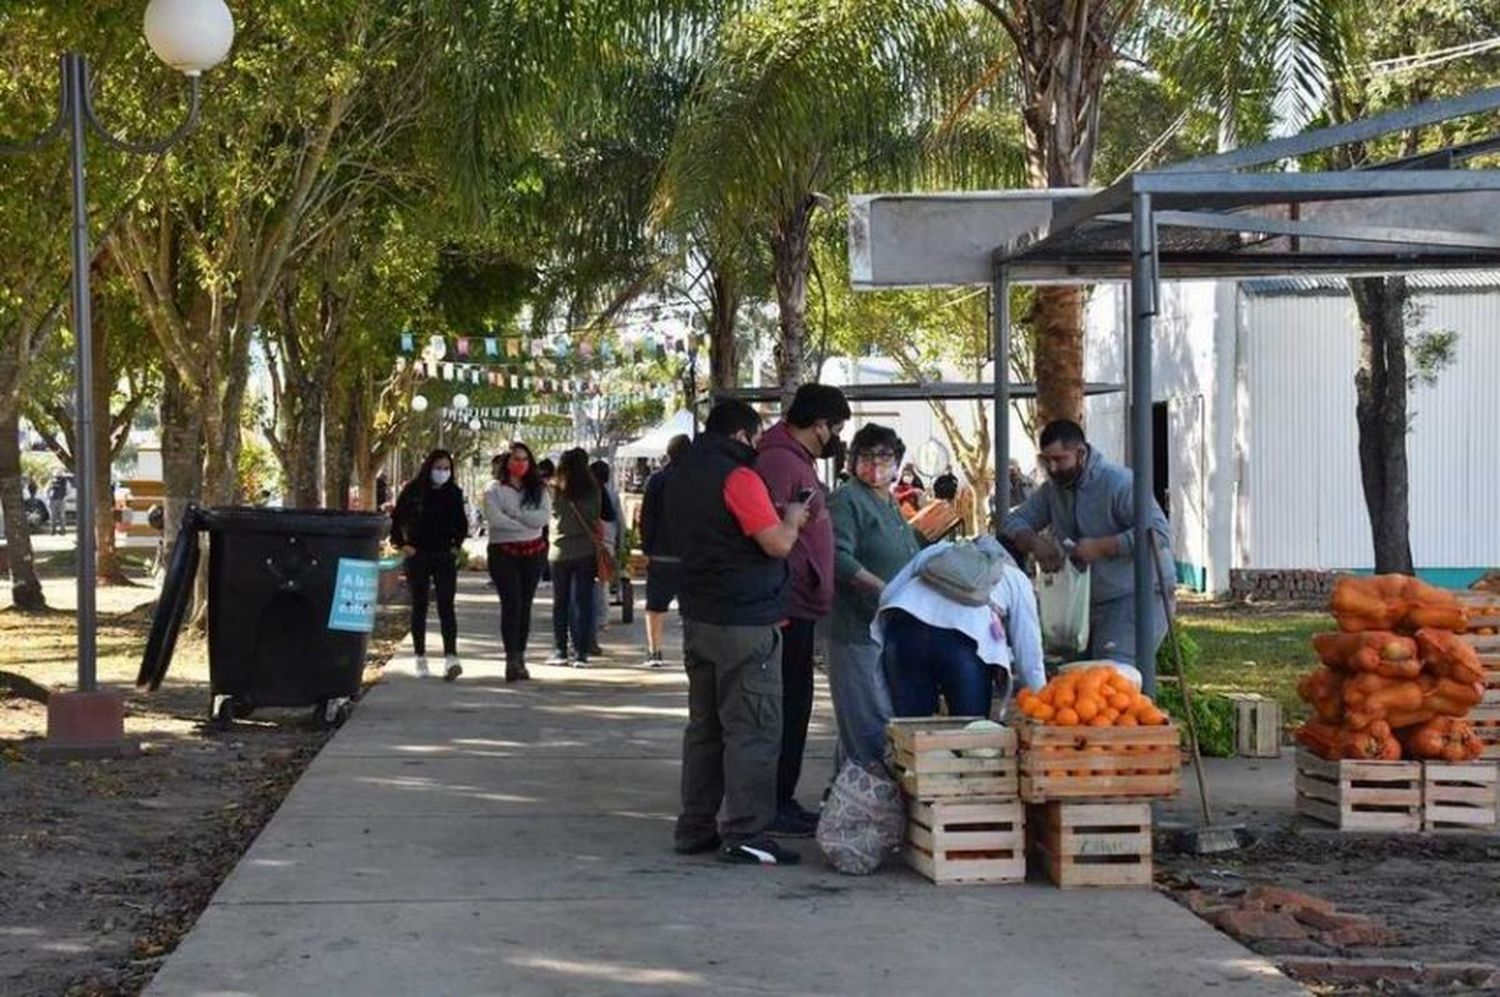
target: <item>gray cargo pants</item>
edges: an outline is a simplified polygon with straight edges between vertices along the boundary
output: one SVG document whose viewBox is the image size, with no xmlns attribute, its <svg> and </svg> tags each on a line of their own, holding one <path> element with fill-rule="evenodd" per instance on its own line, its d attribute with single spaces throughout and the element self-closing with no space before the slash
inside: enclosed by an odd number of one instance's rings
<svg viewBox="0 0 1500 997">
<path fill-rule="evenodd" d="M 1156 662 L 1157 652 L 1166 634 L 1167 623 L 1159 592 L 1153 592 L 1151 606 L 1151 645 L 1142 655 L 1136 648 L 1134 595 L 1092 604 L 1090 620 L 1089 660 L 1112 660 L 1132 665 L 1141 672 L 1143 679 L 1143 691 L 1150 695 L 1155 693 Z"/>
<path fill-rule="evenodd" d="M 720 836 L 727 845 L 762 834 L 776 817 L 777 771 L 782 733 L 781 632 L 776 626 L 728 626 L 684 620 L 684 656 L 689 685 L 689 717 L 683 740 L 682 811 L 675 828 L 678 846 L 694 846 L 712 837 L 722 804 L 724 818 L 717 823 Z"/>
</svg>

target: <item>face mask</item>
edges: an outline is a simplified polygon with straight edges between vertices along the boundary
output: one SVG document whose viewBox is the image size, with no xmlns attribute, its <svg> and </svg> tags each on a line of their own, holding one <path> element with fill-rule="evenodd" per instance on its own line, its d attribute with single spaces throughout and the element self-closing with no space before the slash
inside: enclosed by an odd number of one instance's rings
<svg viewBox="0 0 1500 997">
<path fill-rule="evenodd" d="M 856 464 L 856 473 L 860 481 L 873 488 L 882 488 L 888 484 L 892 477 L 892 469 L 890 465 L 861 461 Z"/>
<path fill-rule="evenodd" d="M 451 471 L 435 468 L 430 473 L 431 480 L 434 486 L 440 487 L 448 483 L 451 478 Z"/>
<path fill-rule="evenodd" d="M 842 467 L 847 459 L 847 447 L 844 441 L 838 436 L 832 436 L 823 449 L 823 456 L 834 461 L 836 467 Z"/>
<path fill-rule="evenodd" d="M 518 479 L 524 478 L 530 466 L 528 461 L 512 459 L 507 462 L 507 469 L 510 475 Z"/>
</svg>

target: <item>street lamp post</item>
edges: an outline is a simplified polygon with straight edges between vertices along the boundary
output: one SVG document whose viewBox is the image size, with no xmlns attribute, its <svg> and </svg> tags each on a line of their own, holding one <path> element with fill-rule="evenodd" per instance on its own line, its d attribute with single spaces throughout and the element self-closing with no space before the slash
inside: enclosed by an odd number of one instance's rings
<svg viewBox="0 0 1500 997">
<path fill-rule="evenodd" d="M 72 320 L 75 342 L 75 417 L 74 450 L 77 455 L 78 603 L 78 692 L 91 695 L 97 691 L 94 501 L 98 486 L 94 463 L 93 357 L 91 320 L 90 259 L 85 162 L 89 129 L 117 149 L 136 154 L 158 154 L 166 151 L 195 126 L 200 109 L 200 74 L 223 60 L 233 42 L 234 24 L 224 0 L 151 0 L 145 11 L 143 30 L 152 49 L 163 62 L 189 77 L 190 107 L 186 119 L 163 140 L 136 143 L 114 136 L 99 121 L 92 104 L 89 63 L 83 55 L 71 52 L 61 56 L 59 111 L 53 124 L 37 138 L 18 144 L 0 145 L 0 155 L 19 155 L 37 151 L 65 138 L 69 145 L 72 185 L 71 265 L 72 269 Z M 63 716 L 61 732 L 53 729 L 57 711 L 49 711 L 49 736 L 68 742 L 102 740 L 89 735 L 95 724 L 73 725 Z M 97 717 L 97 707 L 85 707 L 84 714 Z"/>
</svg>

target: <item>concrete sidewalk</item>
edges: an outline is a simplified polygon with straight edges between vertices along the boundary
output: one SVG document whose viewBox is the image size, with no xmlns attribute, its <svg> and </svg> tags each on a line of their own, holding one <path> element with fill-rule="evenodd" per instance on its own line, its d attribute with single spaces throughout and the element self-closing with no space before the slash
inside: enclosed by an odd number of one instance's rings
<svg viewBox="0 0 1500 997">
<path fill-rule="evenodd" d="M 577 672 L 531 666 L 534 682 L 503 684 L 496 599 L 476 576 L 465 576 L 459 595 L 466 676 L 456 685 L 412 678 L 410 658 L 399 659 L 306 773 L 148 990 L 152 995 L 463 994 L 1101 994 L 1297 993 L 1272 967 L 1162 896 L 1143 890 L 1063 891 L 1046 886 L 937 887 L 898 867 L 866 879 L 840 876 L 823 864 L 812 841 L 799 843 L 806 862 L 798 868 L 733 867 L 670 852 L 686 685 L 679 666 L 654 673 L 639 666 L 640 624 L 603 634 L 609 666 Z M 821 692 L 803 801 L 814 802 L 831 766 L 831 713 Z M 538 659 L 550 644 L 550 610 L 539 604 L 533 643 Z"/>
</svg>

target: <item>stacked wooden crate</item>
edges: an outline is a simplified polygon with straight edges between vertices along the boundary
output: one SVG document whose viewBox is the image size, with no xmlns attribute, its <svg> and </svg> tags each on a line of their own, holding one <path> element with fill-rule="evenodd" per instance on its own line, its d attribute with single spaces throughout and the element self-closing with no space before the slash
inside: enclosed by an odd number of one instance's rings
<svg viewBox="0 0 1500 997">
<path fill-rule="evenodd" d="M 1488 760 L 1500 760 L 1500 634 L 1474 632 L 1475 625 L 1485 623 L 1500 623 L 1500 619 L 1470 616 L 1471 632 L 1463 638 L 1476 649 L 1485 672 L 1485 691 L 1481 702 L 1471 710 L 1468 718 L 1475 733 L 1485 745 L 1484 758 Z M 1494 626 L 1481 626 L 1481 630 L 1494 631 Z"/>
<path fill-rule="evenodd" d="M 1025 811 L 1018 798 L 1016 735 L 1010 728 L 968 729 L 976 718 L 930 718 L 894 719 L 888 729 L 891 765 L 908 799 L 907 864 L 935 883 L 1013 883 L 1025 880 Z"/>
<path fill-rule="evenodd" d="M 1342 830 L 1355 831 L 1420 831 L 1422 823 L 1423 795 L 1422 761 L 1400 761 L 1326 760 L 1305 749 L 1298 749 L 1296 757 L 1296 808 L 1298 813 Z"/>
<path fill-rule="evenodd" d="M 1115 727 L 1049 726 L 1026 720 L 1019 728 L 1021 798 L 1028 803 L 1028 839 L 1032 856 L 1049 878 L 1060 887 L 1105 886 L 1149 886 L 1153 880 L 1151 800 L 1174 797 L 1180 790 L 1181 770 L 1180 732 L 1175 726 Z"/>
<path fill-rule="evenodd" d="M 1471 762 L 1326 760 L 1304 749 L 1297 750 L 1296 807 L 1299 814 L 1347 832 L 1483 831 L 1495 828 L 1500 801 L 1497 794 L 1500 772 L 1492 761 Z"/>
</svg>

